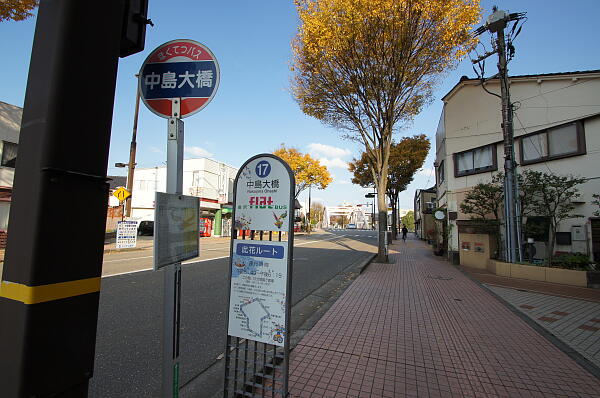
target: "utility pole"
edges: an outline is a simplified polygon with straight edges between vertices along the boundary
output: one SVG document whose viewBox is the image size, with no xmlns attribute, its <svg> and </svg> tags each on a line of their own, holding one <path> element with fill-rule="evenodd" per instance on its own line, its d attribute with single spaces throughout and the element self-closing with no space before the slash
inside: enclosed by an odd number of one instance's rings
<svg viewBox="0 0 600 398">
<path fill-rule="evenodd" d="M 513 112 L 513 105 L 510 100 L 510 85 L 508 77 L 507 58 L 507 47 L 504 29 L 510 21 L 516 21 L 524 18 L 525 13 L 507 13 L 494 7 L 493 12 L 488 18 L 485 25 L 475 31 L 478 35 L 486 31 L 496 33 L 495 50 L 487 53 L 472 62 L 479 63 L 494 53 L 498 53 L 498 78 L 500 82 L 502 115 L 502 125 L 504 152 L 504 169 L 505 175 L 504 184 L 505 260 L 512 263 L 522 261 L 522 255 L 520 215 L 518 185 L 516 175 L 516 165 L 514 147 Z"/>
<path fill-rule="evenodd" d="M 88 381 L 93 376 L 108 191 L 107 168 L 118 59 L 144 49 L 147 2 L 106 1 L 90 4 L 77 0 L 41 0 L 38 12 L 22 119 L 4 267 L 0 287 L 0 382 L 2 398 L 52 397 L 59 398 L 85 398 L 88 394 Z M 56 211 L 64 202 L 65 196 L 79 198 L 69 204 L 76 217 L 63 217 Z M 93 22 L 97 15 L 102 17 L 101 23 Z M 84 140 L 81 136 L 82 127 L 87 132 Z"/>
<path fill-rule="evenodd" d="M 127 185 L 126 187 L 129 193 L 132 193 L 134 176 L 136 152 L 136 141 L 138 121 L 140 98 L 139 90 L 136 83 L 136 99 L 133 128 L 131 144 L 130 145 L 130 153 L 128 167 Z M 126 217 L 131 217 L 132 198 L 133 194 L 126 199 L 125 212 Z M 136 79 L 138 76 L 136 73 Z"/>
</svg>

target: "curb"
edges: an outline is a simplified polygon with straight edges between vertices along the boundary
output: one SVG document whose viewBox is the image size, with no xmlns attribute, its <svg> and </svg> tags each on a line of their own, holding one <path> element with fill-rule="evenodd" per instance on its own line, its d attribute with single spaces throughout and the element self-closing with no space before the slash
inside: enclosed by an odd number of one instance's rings
<svg viewBox="0 0 600 398">
<path fill-rule="evenodd" d="M 532 328 L 548 341 L 571 358 L 579 365 L 590 373 L 600 381 L 600 368 L 572 348 L 549 331 L 542 327 L 529 317 L 494 292 L 488 287 L 458 267 L 452 266 L 455 268 L 469 279 L 477 284 L 483 289 L 485 290 Z M 501 286 L 505 288 L 509 288 L 511 287 Z M 529 290 L 523 289 L 521 289 L 527 291 Z"/>
<path fill-rule="evenodd" d="M 148 246 L 146 247 L 135 248 L 111 249 L 104 249 L 103 253 L 106 254 L 117 253 L 128 252 L 141 251 L 154 248 L 152 246 Z"/>
</svg>

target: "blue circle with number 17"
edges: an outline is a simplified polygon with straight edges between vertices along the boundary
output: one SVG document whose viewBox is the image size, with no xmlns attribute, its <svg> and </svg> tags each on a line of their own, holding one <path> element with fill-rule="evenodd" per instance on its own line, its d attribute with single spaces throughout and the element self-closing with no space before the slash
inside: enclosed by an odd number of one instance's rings
<svg viewBox="0 0 600 398">
<path fill-rule="evenodd" d="M 271 166 L 269 162 L 265 160 L 262 160 L 257 164 L 255 169 L 257 176 L 262 178 L 266 177 L 270 174 L 271 168 Z"/>
</svg>

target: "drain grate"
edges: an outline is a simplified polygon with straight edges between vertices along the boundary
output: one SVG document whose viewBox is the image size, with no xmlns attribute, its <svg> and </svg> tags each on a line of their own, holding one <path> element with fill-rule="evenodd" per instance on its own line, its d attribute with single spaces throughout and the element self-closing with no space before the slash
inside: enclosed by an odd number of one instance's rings
<svg viewBox="0 0 600 398">
<path fill-rule="evenodd" d="M 427 277 L 431 279 L 441 280 L 448 281 L 446 280 L 451 280 L 454 278 L 450 277 L 446 277 L 437 275 L 438 276 L 431 276 L 431 275 Z"/>
</svg>

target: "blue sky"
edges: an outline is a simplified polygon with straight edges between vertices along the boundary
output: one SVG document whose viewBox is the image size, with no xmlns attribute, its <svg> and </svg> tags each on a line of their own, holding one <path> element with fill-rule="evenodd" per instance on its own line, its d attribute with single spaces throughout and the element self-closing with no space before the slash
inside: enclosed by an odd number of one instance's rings
<svg viewBox="0 0 600 398">
<path fill-rule="evenodd" d="M 325 190 L 313 192 L 313 196 L 329 205 L 337 205 L 343 202 L 365 203 L 364 194 L 366 190 L 352 184 L 344 163 L 361 153 L 358 144 L 342 139 L 340 133 L 303 114 L 289 93 L 290 42 L 296 32 L 298 21 L 292 0 L 264 0 L 260 1 L 232 0 L 223 2 L 169 1 L 150 0 L 149 15 L 156 25 L 147 31 L 146 48 L 143 52 L 121 60 L 119 66 L 108 173 L 122 176 L 125 170 L 112 167 L 115 162 L 127 162 L 131 137 L 136 85 L 135 75 L 146 57 L 155 47 L 170 40 L 184 38 L 196 40 L 208 46 L 216 56 L 220 64 L 221 78 L 219 90 L 211 103 L 198 114 L 185 119 L 187 157 L 206 155 L 236 166 L 255 154 L 272 151 L 282 143 L 293 146 L 322 160 L 334 177 L 334 182 Z M 484 15 L 488 15 L 493 4 L 512 12 L 527 11 L 528 20 L 515 44 L 517 56 L 509 65 L 510 74 L 528 74 L 600 69 L 600 43 L 598 39 L 597 18 L 600 13 L 600 0 L 575 0 L 567 3 L 559 0 L 483 1 Z M 22 106 L 24 97 L 35 22 L 35 18 L 22 22 L 5 22 L 0 24 L 0 53 L 4 55 L 0 77 L 0 101 Z M 166 160 L 166 121 L 154 115 L 141 105 L 138 132 L 138 167 L 152 167 Z M 434 99 L 399 136 L 425 133 L 433 139 L 442 107 L 441 97 L 464 75 L 474 77 L 468 58 L 443 77 L 435 93 Z M 424 168 L 400 198 L 402 208 L 411 208 L 415 189 L 431 186 L 434 182 L 432 168 L 433 148 Z M 488 62 L 488 71 L 492 72 L 494 62 Z M 490 35 L 484 34 L 483 39 L 488 45 Z"/>
</svg>

